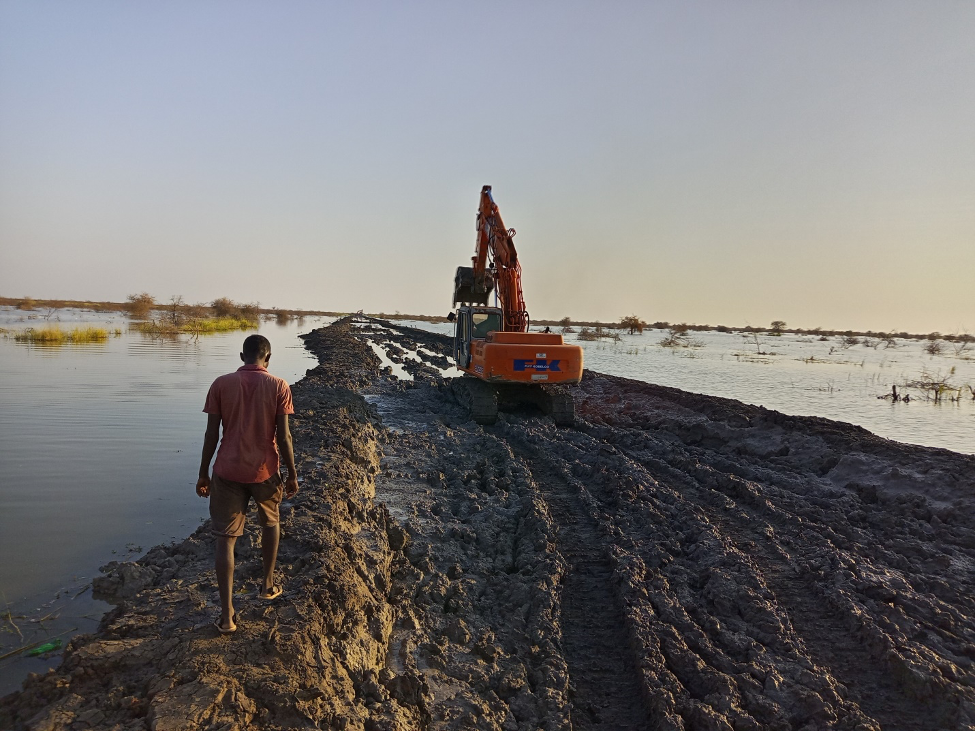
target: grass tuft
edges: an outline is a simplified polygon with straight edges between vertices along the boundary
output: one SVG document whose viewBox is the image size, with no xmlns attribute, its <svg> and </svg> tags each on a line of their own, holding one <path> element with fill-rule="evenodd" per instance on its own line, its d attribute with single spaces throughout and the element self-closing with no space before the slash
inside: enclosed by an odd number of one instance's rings
<svg viewBox="0 0 977 731">
<path fill-rule="evenodd" d="M 48 326 L 41 328 L 30 328 L 14 334 L 15 341 L 23 342 L 55 345 L 69 343 L 75 344 L 82 343 L 100 343 L 108 339 L 109 333 L 106 329 L 90 327 L 65 330 L 58 326 Z"/>
<path fill-rule="evenodd" d="M 257 329 L 257 322 L 253 320 L 235 317 L 208 318 L 192 319 L 179 323 L 163 319 L 132 323 L 131 328 L 155 337 L 188 334 L 196 336 L 203 334 Z"/>
</svg>

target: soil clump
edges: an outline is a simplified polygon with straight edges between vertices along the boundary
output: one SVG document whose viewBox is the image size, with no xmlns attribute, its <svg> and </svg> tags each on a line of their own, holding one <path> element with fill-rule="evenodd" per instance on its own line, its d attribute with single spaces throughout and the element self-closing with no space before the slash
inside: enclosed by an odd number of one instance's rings
<svg viewBox="0 0 977 731">
<path fill-rule="evenodd" d="M 271 604 L 245 595 L 236 601 L 238 632 L 222 637 L 213 625 L 218 607 L 208 524 L 176 546 L 155 548 L 138 561 L 108 564 L 95 588 L 115 605 L 96 633 L 73 638 L 58 670 L 26 680 L 24 690 L 0 700 L 0 729 L 389 729 L 605 729 L 772 730 L 972 729 L 974 725 L 974 458 L 947 451 L 893 443 L 849 424 L 783 414 L 727 400 L 589 372 L 574 393 L 578 422 L 569 430 L 532 411 L 503 413 L 494 427 L 477 426 L 454 400 L 444 378 L 451 339 L 360 316 L 343 320 L 304 336 L 321 363 L 294 386 L 293 438 L 303 489 L 283 507 L 279 565 L 286 594 Z M 253 520 L 237 547 L 238 585 L 254 594 L 261 573 L 259 534 Z M 413 377 L 402 381 L 380 363 L 379 351 Z"/>
</svg>

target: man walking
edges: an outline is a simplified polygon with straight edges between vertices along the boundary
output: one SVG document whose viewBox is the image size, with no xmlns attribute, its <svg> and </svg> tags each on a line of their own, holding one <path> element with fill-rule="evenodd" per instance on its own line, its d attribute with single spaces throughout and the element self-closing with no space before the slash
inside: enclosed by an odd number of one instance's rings
<svg viewBox="0 0 977 731">
<path fill-rule="evenodd" d="M 217 378 L 209 390 L 203 411 L 209 415 L 196 488 L 197 495 L 210 498 L 212 532 L 216 538 L 215 566 L 222 610 L 215 627 L 224 635 L 237 629 L 233 604 L 234 547 L 237 537 L 242 536 L 249 500 L 254 499 L 262 532 L 263 581 L 259 596 L 269 601 L 282 594 L 282 588 L 273 582 L 280 534 L 279 507 L 283 495 L 291 499 L 299 489 L 287 416 L 294 413 L 290 389 L 285 381 L 268 373 L 267 369 L 271 356 L 270 342 L 262 335 L 251 335 L 245 339 L 241 356 L 244 365 L 235 372 Z M 283 485 L 280 473 L 279 454 L 286 465 L 287 477 Z M 210 478 L 210 463 L 216 450 L 218 455 Z"/>
</svg>

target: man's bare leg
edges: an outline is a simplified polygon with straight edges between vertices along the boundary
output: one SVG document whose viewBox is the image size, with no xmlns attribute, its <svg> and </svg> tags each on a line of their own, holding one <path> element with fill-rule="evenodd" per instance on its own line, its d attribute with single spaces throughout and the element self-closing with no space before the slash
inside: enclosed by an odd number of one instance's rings
<svg viewBox="0 0 977 731">
<path fill-rule="evenodd" d="M 264 526 L 262 529 L 262 554 L 264 574 L 262 588 L 262 595 L 268 595 L 274 586 L 274 573 L 275 569 L 280 536 L 280 528 L 278 524 L 270 526 Z"/>
<path fill-rule="evenodd" d="M 222 608 L 221 613 L 220 626 L 225 629 L 233 628 L 236 624 L 231 620 L 234 614 L 233 601 L 233 576 L 235 567 L 234 552 L 236 537 L 216 536 L 216 543 L 215 567 L 220 598 Z"/>
</svg>

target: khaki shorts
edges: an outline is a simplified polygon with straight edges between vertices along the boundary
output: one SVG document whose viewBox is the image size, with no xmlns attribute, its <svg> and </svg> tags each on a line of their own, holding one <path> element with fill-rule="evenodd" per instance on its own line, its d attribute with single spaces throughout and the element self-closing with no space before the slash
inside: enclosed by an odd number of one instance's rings
<svg viewBox="0 0 977 731">
<path fill-rule="evenodd" d="M 256 502 L 259 523 L 263 526 L 274 526 L 279 524 L 279 506 L 283 497 L 283 488 L 280 474 L 275 474 L 266 481 L 259 483 L 242 483 L 224 479 L 214 474 L 211 481 L 209 506 L 212 525 L 212 533 L 217 536 L 238 537 L 242 536 L 250 498 Z"/>
</svg>

